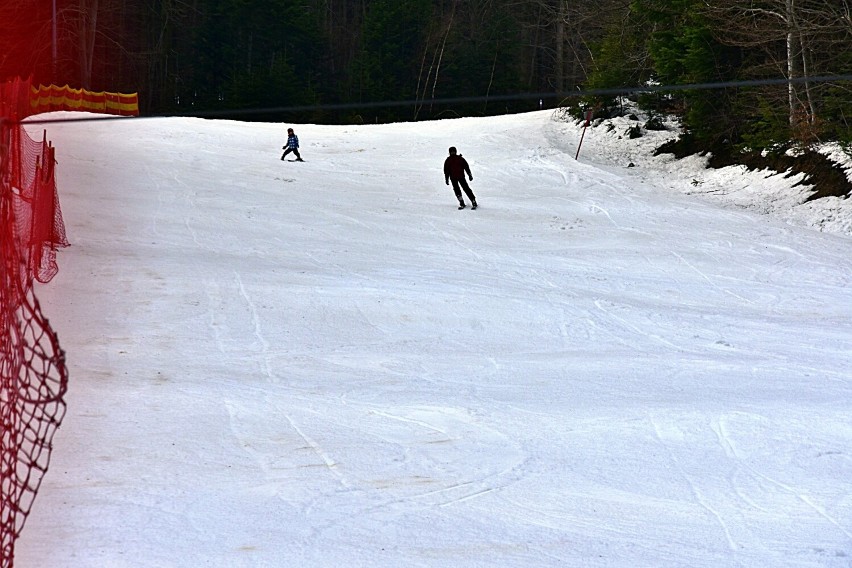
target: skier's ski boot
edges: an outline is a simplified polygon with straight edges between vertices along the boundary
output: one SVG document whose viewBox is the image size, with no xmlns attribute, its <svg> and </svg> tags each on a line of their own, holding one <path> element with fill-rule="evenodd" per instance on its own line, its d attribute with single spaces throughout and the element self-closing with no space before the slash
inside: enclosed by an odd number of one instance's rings
<svg viewBox="0 0 852 568">
<path fill-rule="evenodd" d="M 465 209 L 466 206 L 464 202 L 460 202 L 459 205 L 458 209 L 460 210 Z"/>
<path fill-rule="evenodd" d="M 472 210 L 476 210 L 477 208 L 477 203 L 474 201 L 472 204 L 471 208 Z"/>
</svg>

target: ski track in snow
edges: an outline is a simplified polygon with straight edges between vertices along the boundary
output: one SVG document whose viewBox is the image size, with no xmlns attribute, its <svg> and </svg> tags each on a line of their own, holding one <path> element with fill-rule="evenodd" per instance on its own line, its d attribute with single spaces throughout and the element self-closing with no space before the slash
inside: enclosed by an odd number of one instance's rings
<svg viewBox="0 0 852 568">
<path fill-rule="evenodd" d="M 723 293 L 728 294 L 746 303 L 754 303 L 749 300 L 718 285 L 704 273 L 684 259 L 682 256 L 675 252 L 670 253 L 692 270 L 698 274 L 712 286 Z"/>
<path fill-rule="evenodd" d="M 781 482 L 767 475 L 744 463 L 729 435 L 725 423 L 724 416 L 712 424 L 712 428 L 718 437 L 720 445 L 729 457 L 738 460 L 738 467 L 746 469 L 752 476 L 766 481 L 787 493 L 795 497 L 815 512 L 840 530 L 844 534 L 852 540 L 852 533 L 847 529 L 836 519 L 829 515 L 824 508 L 818 505 L 808 496 L 795 488 Z"/>
<path fill-rule="evenodd" d="M 338 471 L 336 463 L 321 446 L 303 431 L 295 422 L 291 415 L 285 413 L 285 417 L 291 426 L 313 451 L 323 462 L 331 473 L 336 477 L 344 488 L 349 488 L 350 484 L 344 475 Z"/>
<path fill-rule="evenodd" d="M 244 300 L 249 310 L 254 334 L 260 346 L 260 363 L 262 371 L 269 382 L 274 383 L 278 382 L 272 370 L 270 363 L 269 351 L 270 345 L 262 330 L 261 321 L 256 307 L 246 290 L 239 272 L 234 272 L 234 276 L 240 295 Z"/>
</svg>

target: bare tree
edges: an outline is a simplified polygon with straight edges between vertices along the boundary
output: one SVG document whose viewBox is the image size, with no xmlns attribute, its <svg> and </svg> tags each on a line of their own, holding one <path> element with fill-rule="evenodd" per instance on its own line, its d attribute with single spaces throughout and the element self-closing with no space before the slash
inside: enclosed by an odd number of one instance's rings
<svg viewBox="0 0 852 568">
<path fill-rule="evenodd" d="M 37 0 L 0 0 L 0 22 L 2 22 L 2 33 L 0 33 L 0 81 L 20 76 L 25 79 L 32 75 L 37 82 L 48 82 L 50 75 L 51 36 L 51 17 L 49 3 Z"/>
<path fill-rule="evenodd" d="M 557 92 L 564 92 L 573 84 L 583 83 L 587 75 L 592 58 L 592 45 L 600 41 L 610 26 L 623 17 L 629 10 L 630 0 L 509 0 L 509 4 L 518 14 L 527 30 L 527 40 L 532 51 L 532 57 L 547 74 L 548 87 L 554 88 Z M 531 75 L 537 71 L 531 68 Z"/>
<path fill-rule="evenodd" d="M 813 123 L 817 120 L 818 106 L 813 86 L 805 79 L 821 72 L 830 72 L 831 63 L 838 54 L 848 49 L 852 28 L 849 0 L 827 2 L 823 0 L 717 0 L 706 4 L 706 14 L 717 21 L 718 38 L 721 43 L 749 49 L 752 54 L 762 53 L 763 57 L 751 70 L 759 76 L 762 69 L 780 71 L 788 80 L 785 101 L 790 126 L 795 129 L 803 123 Z"/>
<path fill-rule="evenodd" d="M 91 88 L 95 44 L 100 0 L 79 0 L 78 11 L 78 26 L 77 35 L 79 46 L 78 50 L 80 74 L 80 83 L 82 87 L 87 89 Z"/>
<path fill-rule="evenodd" d="M 417 80 L 416 97 L 420 102 L 416 105 L 413 117 L 416 121 L 423 106 L 423 102 L 429 97 L 435 99 L 438 78 L 448 39 L 453 28 L 458 2 L 454 0 L 451 4 L 447 12 L 439 11 L 437 17 L 427 33 L 419 72 Z M 430 90 L 429 86 L 430 82 L 432 86 Z M 428 67 L 426 61 L 429 60 Z"/>
</svg>

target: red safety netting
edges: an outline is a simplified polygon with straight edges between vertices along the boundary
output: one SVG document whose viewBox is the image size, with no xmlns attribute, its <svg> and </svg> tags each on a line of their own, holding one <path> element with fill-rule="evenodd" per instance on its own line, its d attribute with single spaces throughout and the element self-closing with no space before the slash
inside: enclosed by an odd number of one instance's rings
<svg viewBox="0 0 852 568">
<path fill-rule="evenodd" d="M 3 431 L 0 440 L 0 568 L 12 568 L 15 542 L 21 532 L 49 463 L 53 436 L 65 413 L 64 397 L 67 387 L 67 372 L 64 356 L 55 333 L 42 313 L 34 292 L 33 281 L 47 282 L 57 273 L 56 248 L 68 245 L 58 201 L 54 172 L 54 151 L 45 138 L 40 142 L 31 139 L 18 122 L 30 113 L 30 83 L 18 80 L 0 84 L 0 416 Z"/>
</svg>

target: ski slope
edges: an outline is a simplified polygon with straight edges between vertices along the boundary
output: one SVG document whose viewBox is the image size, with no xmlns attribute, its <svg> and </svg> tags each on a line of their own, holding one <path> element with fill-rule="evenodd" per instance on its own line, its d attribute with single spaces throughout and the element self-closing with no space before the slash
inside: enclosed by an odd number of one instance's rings
<svg viewBox="0 0 852 568">
<path fill-rule="evenodd" d="M 832 222 L 817 228 L 720 201 L 713 188 L 787 196 L 796 180 L 734 170 L 704 172 L 697 161 L 654 158 L 601 129 L 589 129 L 575 161 L 580 129 L 541 113 L 408 124 L 352 126 L 294 125 L 305 164 L 279 161 L 287 125 L 172 118 L 50 124 L 47 132 L 57 148 L 60 199 L 71 247 L 59 253 L 60 274 L 38 294 L 67 354 L 70 373 L 67 416 L 57 435 L 51 465 L 17 548 L 16 567 L 591 567 L 852 566 L 852 249 L 852 209 L 843 201 L 829 203 Z M 440 169 L 451 144 L 471 163 L 479 209 L 459 211 Z"/>
</svg>

